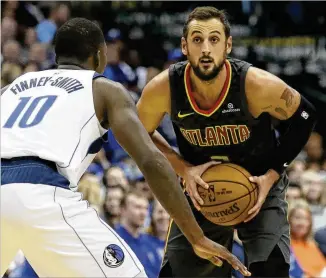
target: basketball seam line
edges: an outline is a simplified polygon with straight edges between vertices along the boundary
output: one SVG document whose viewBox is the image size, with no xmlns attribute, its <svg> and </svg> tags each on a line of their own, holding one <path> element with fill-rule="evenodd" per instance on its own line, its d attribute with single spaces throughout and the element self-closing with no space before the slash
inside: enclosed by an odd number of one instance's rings
<svg viewBox="0 0 326 278">
<path fill-rule="evenodd" d="M 240 199 L 250 194 L 256 190 L 257 188 L 257 186 L 254 190 L 250 191 L 244 195 L 235 199 L 226 202 L 213 205 L 201 206 L 202 207 L 210 207 L 217 206 L 229 203 Z M 211 181 L 206 181 L 206 183 L 213 182 L 228 182 L 238 184 L 244 185 L 244 184 L 237 182 L 226 180 L 213 181 L 215 180 Z"/>
<path fill-rule="evenodd" d="M 236 168 L 226 164 L 224 164 L 224 166 L 234 169 L 240 173 L 247 179 L 249 180 L 247 176 L 243 174 L 240 170 Z M 249 174 L 251 175 L 250 172 Z"/>
</svg>

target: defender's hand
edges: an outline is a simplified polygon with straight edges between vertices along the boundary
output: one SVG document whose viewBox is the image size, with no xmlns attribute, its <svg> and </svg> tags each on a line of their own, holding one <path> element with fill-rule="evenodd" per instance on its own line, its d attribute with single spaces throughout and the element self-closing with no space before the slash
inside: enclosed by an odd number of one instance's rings
<svg viewBox="0 0 326 278">
<path fill-rule="evenodd" d="M 198 166 L 188 167 L 185 170 L 182 176 L 185 182 L 185 188 L 189 195 L 193 203 L 197 210 L 200 210 L 200 205 L 204 205 L 204 202 L 199 195 L 197 189 L 197 184 L 201 186 L 206 189 L 208 189 L 209 185 L 201 179 L 201 175 L 210 167 L 214 165 L 220 164 L 220 162 L 212 161 Z"/>
<path fill-rule="evenodd" d="M 250 181 L 257 184 L 258 188 L 258 198 L 256 203 L 253 208 L 249 210 L 248 215 L 244 222 L 247 222 L 253 219 L 259 212 L 261 208 L 264 203 L 267 196 L 270 190 L 274 183 L 278 180 L 279 176 L 279 174 L 273 170 L 269 170 L 265 175 L 249 177 Z"/>
<path fill-rule="evenodd" d="M 250 276 L 251 274 L 243 264 L 239 261 L 237 257 L 232 254 L 223 246 L 218 244 L 213 241 L 212 241 L 206 237 L 203 237 L 199 240 L 194 244 L 193 243 L 193 248 L 196 254 L 200 257 L 204 259 L 206 259 L 210 261 L 215 265 L 220 267 L 223 263 L 222 259 L 226 260 L 234 269 L 239 271 L 245 276 Z"/>
</svg>

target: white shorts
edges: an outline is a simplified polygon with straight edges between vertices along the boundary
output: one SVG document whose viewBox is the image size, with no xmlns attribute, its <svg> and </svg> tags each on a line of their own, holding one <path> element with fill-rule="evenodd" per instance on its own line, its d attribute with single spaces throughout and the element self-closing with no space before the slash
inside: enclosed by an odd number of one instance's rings
<svg viewBox="0 0 326 278">
<path fill-rule="evenodd" d="M 87 201 L 82 200 L 82 194 L 58 187 L 40 184 L 20 183 L 1 185 L 1 273 L 1 278 L 20 248 L 39 277 L 146 277 L 144 269 L 134 253 L 120 237 L 106 224 L 100 219 L 96 211 L 88 205 Z"/>
</svg>

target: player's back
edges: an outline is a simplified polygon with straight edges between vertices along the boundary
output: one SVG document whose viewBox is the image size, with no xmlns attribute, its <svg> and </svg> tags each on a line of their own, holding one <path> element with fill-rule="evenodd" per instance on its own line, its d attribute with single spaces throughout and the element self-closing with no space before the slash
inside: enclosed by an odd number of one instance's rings
<svg viewBox="0 0 326 278">
<path fill-rule="evenodd" d="M 74 187 L 98 150 L 89 147 L 105 133 L 96 116 L 93 100 L 93 92 L 92 88 L 94 71 L 82 70 L 71 70 L 61 69 L 27 73 L 17 78 L 7 89 L 1 97 L 1 157 L 7 159 L 30 156 L 39 158 L 56 163 L 58 171 L 70 181 L 70 186 Z"/>
</svg>

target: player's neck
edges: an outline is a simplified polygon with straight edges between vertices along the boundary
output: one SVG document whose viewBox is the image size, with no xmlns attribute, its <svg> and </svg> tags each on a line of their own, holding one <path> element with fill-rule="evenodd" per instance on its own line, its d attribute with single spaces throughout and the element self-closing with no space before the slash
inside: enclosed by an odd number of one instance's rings
<svg viewBox="0 0 326 278">
<path fill-rule="evenodd" d="M 79 61 L 72 59 L 63 59 L 58 61 L 58 69 L 69 69 L 86 70 L 93 70 L 85 63 L 80 63 Z"/>
<path fill-rule="evenodd" d="M 213 79 L 208 81 L 205 81 L 201 79 L 194 73 L 192 69 L 190 71 L 190 78 L 191 82 L 192 90 L 199 98 L 207 100 L 211 100 L 213 101 L 217 99 L 224 85 L 227 75 L 226 67 L 224 65 L 221 70 L 217 76 Z"/>
</svg>

